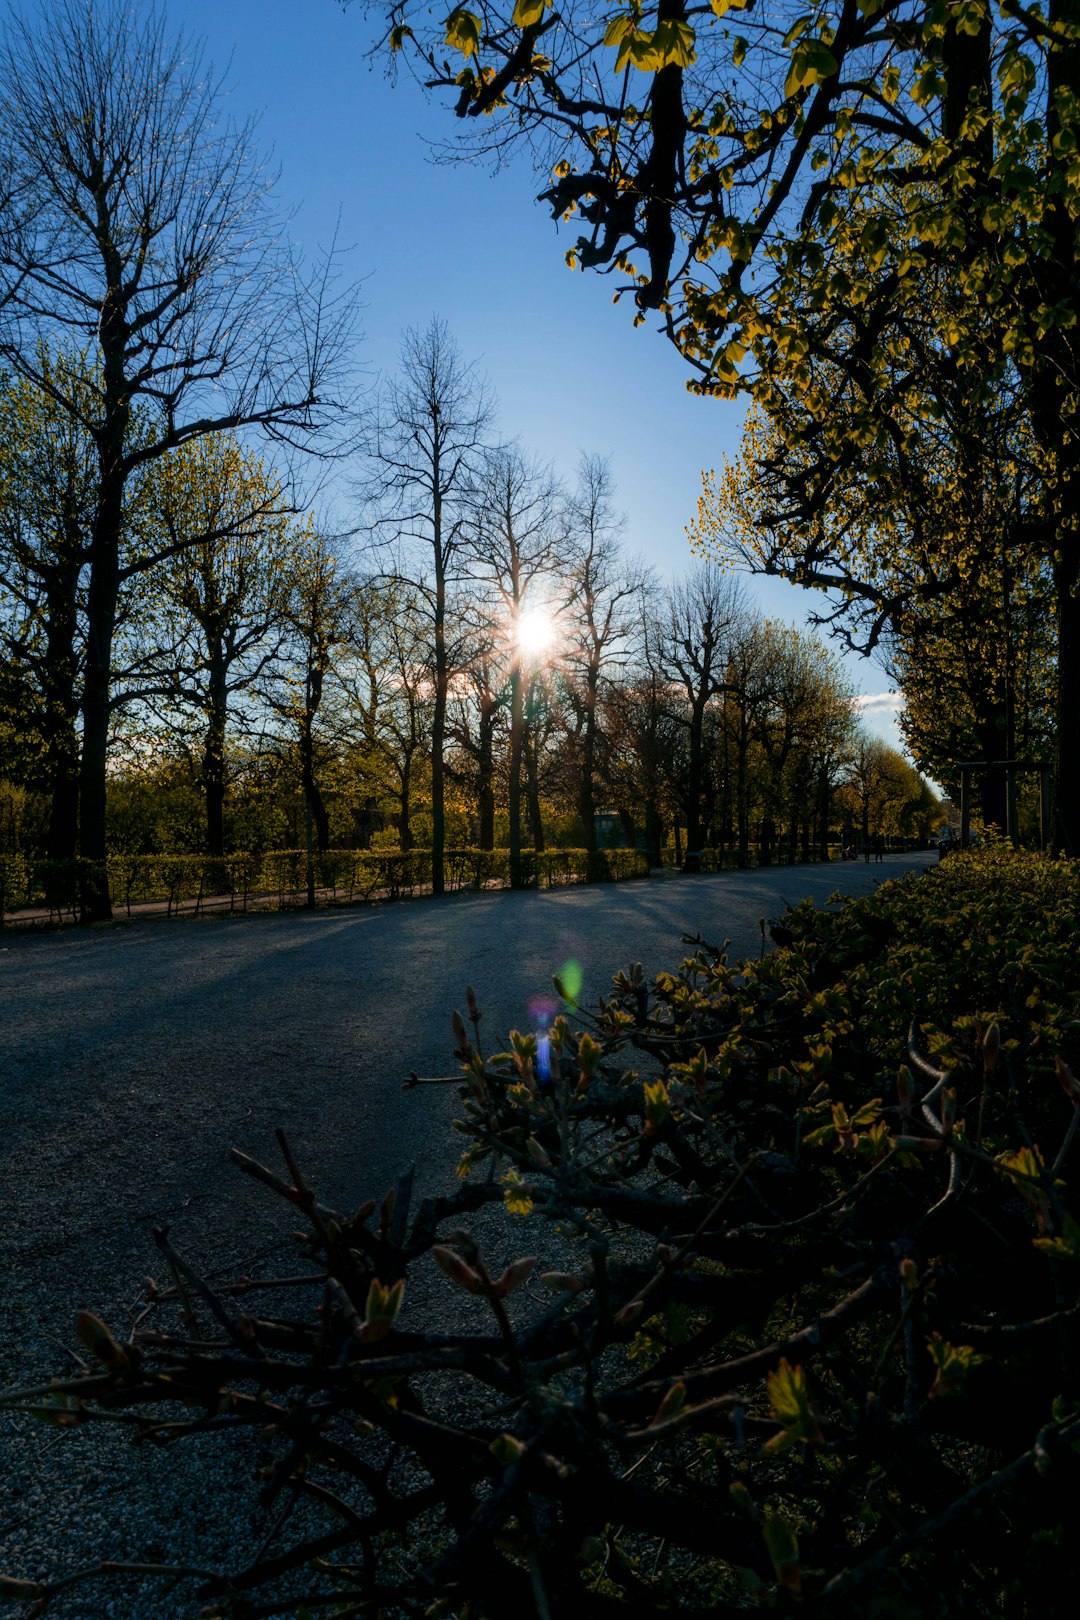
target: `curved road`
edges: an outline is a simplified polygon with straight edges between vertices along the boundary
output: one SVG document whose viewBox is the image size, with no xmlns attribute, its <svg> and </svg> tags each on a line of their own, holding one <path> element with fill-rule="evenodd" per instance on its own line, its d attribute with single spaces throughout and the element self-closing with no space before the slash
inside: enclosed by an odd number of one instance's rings
<svg viewBox="0 0 1080 1620">
<path fill-rule="evenodd" d="M 530 1005 L 551 995 L 551 974 L 572 958 L 583 967 L 585 1000 L 604 992 L 614 969 L 640 959 L 650 975 L 682 958 L 681 934 L 699 931 L 714 942 L 729 936 L 736 956 L 760 950 L 759 920 L 808 895 L 822 904 L 837 887 L 854 894 L 934 859 L 916 854 L 855 863 L 685 877 L 530 893 L 463 894 L 445 899 L 347 910 L 115 924 L 110 928 L 0 938 L 0 1116 L 3 1120 L 5 1173 L 0 1191 L 0 1257 L 10 1290 L 47 1273 L 64 1280 L 45 1308 L 54 1331 L 70 1318 L 72 1288 L 96 1301 L 146 1273 L 151 1224 L 170 1220 L 179 1241 L 206 1260 L 239 1253 L 254 1201 L 264 1211 L 267 1200 L 225 1161 L 233 1143 L 262 1158 L 274 1155 L 273 1126 L 283 1125 L 306 1172 L 326 1200 L 348 1206 L 382 1191 L 412 1161 L 422 1186 L 442 1185 L 456 1145 L 445 1125 L 455 1102 L 453 1090 L 401 1093 L 404 1074 L 442 1075 L 453 1070 L 449 1016 L 471 981 L 481 1003 L 486 1046 L 533 1021 Z"/>
</svg>

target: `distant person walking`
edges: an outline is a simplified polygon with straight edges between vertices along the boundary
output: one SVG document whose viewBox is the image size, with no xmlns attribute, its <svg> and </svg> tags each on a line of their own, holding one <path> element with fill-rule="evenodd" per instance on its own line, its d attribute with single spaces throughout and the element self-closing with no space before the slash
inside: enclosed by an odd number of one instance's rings
<svg viewBox="0 0 1080 1620">
<path fill-rule="evenodd" d="M 878 863 L 883 861 L 885 843 L 883 835 L 879 834 L 874 839 L 874 847 L 875 859 Z"/>
</svg>

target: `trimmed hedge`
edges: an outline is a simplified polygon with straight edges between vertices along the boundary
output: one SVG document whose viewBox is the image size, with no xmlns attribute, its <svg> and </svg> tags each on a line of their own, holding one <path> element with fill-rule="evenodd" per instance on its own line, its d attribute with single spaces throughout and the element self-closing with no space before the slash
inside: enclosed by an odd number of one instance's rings
<svg viewBox="0 0 1080 1620">
<path fill-rule="evenodd" d="M 817 1620 L 1072 1616 L 1072 1525 L 1080 1478 L 1080 1184 L 1073 1150 L 1080 1120 L 1080 867 L 990 849 L 821 910 L 804 903 L 773 925 L 780 949 L 758 961 L 729 964 L 723 946 L 694 938 L 687 960 L 649 985 L 638 966 L 619 973 L 597 1014 L 510 1036 L 507 1052 L 483 1055 L 476 997 L 454 1021 L 465 1146 L 458 1190 L 410 1210 L 411 1177 L 349 1214 L 321 1204 L 279 1132 L 281 1175 L 234 1151 L 234 1161 L 308 1219 L 307 1264 L 284 1310 L 281 1276 L 198 1279 L 162 1231 L 152 1317 L 124 1342 L 87 1314 L 78 1329 L 97 1369 L 3 1401 L 66 1428 L 126 1413 L 144 1439 L 258 1432 L 272 1448 L 258 1500 L 279 1536 L 248 1564 L 212 1577 L 191 1571 L 205 1615 L 543 1616 L 556 1620 L 732 1620 L 760 1607 Z M 481 1243 L 462 1221 L 494 1202 L 506 1220 Z M 408 1311 L 415 1267 L 427 1268 L 424 1311 Z M 444 1314 L 431 1287 L 437 1265 L 453 1300 Z M 47 1601 L 55 1586 L 30 1580 L 18 1595 Z M 291 1522 L 284 1508 L 297 1499 L 316 1517 Z M 551 1268 L 538 1278 L 531 1255 L 547 1251 Z"/>
</svg>

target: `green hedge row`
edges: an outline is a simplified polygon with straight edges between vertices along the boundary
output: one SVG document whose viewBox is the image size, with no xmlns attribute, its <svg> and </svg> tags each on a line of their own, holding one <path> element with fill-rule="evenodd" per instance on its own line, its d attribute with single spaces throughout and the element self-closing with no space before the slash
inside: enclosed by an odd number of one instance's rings
<svg viewBox="0 0 1080 1620">
<path fill-rule="evenodd" d="M 307 894 L 307 852 L 294 849 L 214 858 L 197 855 L 110 856 L 107 863 L 109 886 L 114 906 L 128 911 L 138 903 L 164 903 L 169 911 L 194 901 L 197 910 L 207 903 L 227 900 L 230 909 L 246 910 L 252 904 L 290 905 Z M 411 851 L 330 851 L 315 857 L 314 876 L 318 899 L 323 903 L 421 893 L 432 885 L 432 851 L 418 848 Z M 94 862 L 32 862 L 16 856 L 0 858 L 0 917 L 26 909 L 46 909 L 59 918 L 78 914 L 82 889 L 96 870 Z M 648 876 L 648 862 L 644 853 L 622 849 L 593 853 L 583 850 L 522 851 L 518 886 L 532 888 Z M 449 891 L 511 885 L 510 856 L 507 850 L 454 849 L 445 854 L 445 883 Z"/>
</svg>

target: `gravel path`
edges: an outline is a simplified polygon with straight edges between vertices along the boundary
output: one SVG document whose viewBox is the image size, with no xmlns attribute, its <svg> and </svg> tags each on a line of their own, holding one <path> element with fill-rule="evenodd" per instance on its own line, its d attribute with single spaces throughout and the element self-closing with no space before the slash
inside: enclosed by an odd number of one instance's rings
<svg viewBox="0 0 1080 1620">
<path fill-rule="evenodd" d="M 731 942 L 737 956 L 760 950 L 759 920 L 809 895 L 822 904 L 836 888 L 855 894 L 936 858 L 917 854 L 864 863 L 691 877 L 530 893 L 475 894 L 354 910 L 136 922 L 0 940 L 0 1088 L 4 1169 L 0 1199 L 0 1387 L 69 1368 L 74 1311 L 85 1305 L 125 1332 L 144 1276 L 156 1263 L 149 1228 L 166 1221 L 179 1248 L 202 1267 L 241 1266 L 273 1233 L 263 1218 L 275 1202 L 227 1164 L 231 1144 L 271 1162 L 274 1126 L 285 1128 L 301 1166 L 326 1202 L 346 1207 L 382 1193 L 406 1166 L 416 1164 L 419 1192 L 443 1188 L 457 1148 L 447 1124 L 456 1102 L 453 1091 L 401 1092 L 407 1070 L 435 1076 L 452 1070 L 449 1016 L 471 981 L 478 993 L 487 1045 L 535 1019 L 530 1006 L 550 996 L 551 974 L 571 958 L 582 965 L 586 1000 L 604 992 L 614 969 L 639 959 L 651 974 L 680 960 L 684 932 Z M 251 1488 L 226 1478 L 210 1456 L 168 1460 L 82 1432 L 58 1440 L 36 1425 L 0 1415 L 0 1571 L 31 1578 L 107 1556 L 201 1555 L 232 1564 L 242 1553 L 240 1529 L 224 1544 L 210 1532 L 205 1469 L 242 1514 Z M 195 1614 L 189 1595 L 145 1588 L 110 1600 L 103 1589 L 80 1588 L 49 1609 L 49 1615 L 170 1617 Z"/>
</svg>

